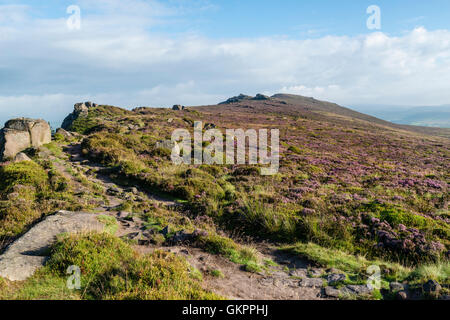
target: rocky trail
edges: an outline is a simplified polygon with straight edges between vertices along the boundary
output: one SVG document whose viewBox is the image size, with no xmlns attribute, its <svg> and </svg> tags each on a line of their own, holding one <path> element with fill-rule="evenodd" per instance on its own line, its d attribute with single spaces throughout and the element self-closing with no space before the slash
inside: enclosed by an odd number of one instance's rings
<svg viewBox="0 0 450 320">
<path fill-rule="evenodd" d="M 307 274 L 321 275 L 324 270 L 310 266 L 307 262 L 294 257 L 280 255 L 277 251 L 264 245 L 265 253 L 260 252 L 261 259 L 267 259 L 276 262 L 278 266 L 271 266 L 269 271 L 262 274 L 250 273 L 242 269 L 240 265 L 236 264 L 221 256 L 210 254 L 198 248 L 180 245 L 160 247 L 149 245 L 146 239 L 146 231 L 140 218 L 134 215 L 130 217 L 129 213 L 118 211 L 114 208 L 124 200 L 118 196 L 128 189 L 113 183 L 109 177 L 100 173 L 88 178 L 93 182 L 102 185 L 107 191 L 109 204 L 101 208 L 100 214 L 107 214 L 116 218 L 119 224 L 119 229 L 115 235 L 138 240 L 136 250 L 142 253 L 148 253 L 158 249 L 167 251 L 184 256 L 191 265 L 206 275 L 212 270 L 220 270 L 224 277 L 206 276 L 204 283 L 206 288 L 226 297 L 232 299 L 269 300 L 307 300 L 324 299 L 323 290 L 323 280 L 317 278 L 313 281 L 301 281 L 301 277 L 308 278 Z M 71 165 L 77 167 L 85 172 L 100 172 L 104 169 L 101 165 L 93 163 L 82 157 L 80 145 L 74 145 L 67 148 L 70 158 Z M 172 208 L 178 206 L 175 202 L 150 193 L 145 193 L 148 199 Z M 136 192 L 141 190 L 134 186 Z"/>
<path fill-rule="evenodd" d="M 9 246 L 0 257 L 0 275 L 14 281 L 23 280 L 32 275 L 34 271 L 45 263 L 47 250 L 59 233 L 98 230 L 104 227 L 96 217 L 103 215 L 114 217 L 118 223 L 117 236 L 136 240 L 135 249 L 142 253 L 148 253 L 158 249 L 168 251 L 185 257 L 189 263 L 203 274 L 205 288 L 231 299 L 266 300 L 302 300 L 335 299 L 342 293 L 331 287 L 324 288 L 325 281 L 321 276 L 325 274 L 325 270 L 313 266 L 309 262 L 281 252 L 267 244 L 257 244 L 260 259 L 276 262 L 261 273 L 251 273 L 244 270 L 241 265 L 233 263 L 224 257 L 208 253 L 200 249 L 186 245 L 160 246 L 151 245 L 148 239 L 150 235 L 146 229 L 143 221 L 138 215 L 120 211 L 117 207 L 131 196 L 138 201 L 148 200 L 172 208 L 177 208 L 177 202 L 140 190 L 136 187 L 126 187 L 115 184 L 108 175 L 100 173 L 105 168 L 84 158 L 79 143 L 66 147 L 64 157 L 56 157 L 44 149 L 41 155 L 48 158 L 62 175 L 72 181 L 76 192 L 89 192 L 88 188 L 74 178 L 72 172 L 81 172 L 93 183 L 105 190 L 105 201 L 91 214 L 79 212 L 60 212 L 39 222 L 24 235 Z M 220 270 L 221 277 L 211 275 L 212 270 Z M 363 285 L 356 290 L 364 291 Z"/>
</svg>

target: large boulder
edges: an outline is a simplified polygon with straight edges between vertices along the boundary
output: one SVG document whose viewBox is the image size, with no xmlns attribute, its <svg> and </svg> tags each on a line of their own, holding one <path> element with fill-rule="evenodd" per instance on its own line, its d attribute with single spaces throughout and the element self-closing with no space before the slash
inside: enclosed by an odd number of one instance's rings
<svg viewBox="0 0 450 320">
<path fill-rule="evenodd" d="M 0 159 L 2 160 L 13 159 L 17 154 L 26 149 L 32 147 L 36 148 L 47 143 L 51 142 L 51 131 L 50 126 L 46 121 L 39 119 L 20 118 L 16 119 L 13 119 L 6 122 L 5 126 L 0 132 Z"/>
<path fill-rule="evenodd" d="M 74 111 L 65 118 L 63 122 L 61 127 L 66 130 L 67 130 L 71 131 L 73 122 L 79 118 L 83 118 L 88 116 L 90 108 L 94 108 L 98 106 L 96 103 L 88 102 L 85 102 L 81 103 L 76 103 L 74 106 Z"/>
</svg>

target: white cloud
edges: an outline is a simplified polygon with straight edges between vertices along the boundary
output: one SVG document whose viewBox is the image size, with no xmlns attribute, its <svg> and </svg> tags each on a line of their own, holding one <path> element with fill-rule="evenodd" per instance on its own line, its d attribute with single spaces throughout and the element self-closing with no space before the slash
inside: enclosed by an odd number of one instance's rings
<svg viewBox="0 0 450 320">
<path fill-rule="evenodd" d="M 176 103 L 188 105 L 217 103 L 226 97 L 243 92 L 249 94 L 287 92 L 302 94 L 347 105 L 369 104 L 412 105 L 437 105 L 450 103 L 450 30 L 429 31 L 420 27 L 396 37 L 379 32 L 353 37 L 326 36 L 307 40 L 295 40 L 284 37 L 275 37 L 251 39 L 211 39 L 192 33 L 165 33 L 153 31 L 155 27 L 170 23 L 183 25 L 183 14 L 187 9 L 181 6 L 167 7 L 155 1 L 84 1 L 79 2 L 82 9 L 82 30 L 68 31 L 64 18 L 43 20 L 30 17 L 30 8 L 22 6 L 0 6 L 0 114 L 0 121 L 19 113 L 59 119 L 69 112 L 76 101 L 89 100 L 123 106 L 169 106 Z M 207 8 L 206 2 L 200 1 L 199 10 Z M 15 17 L 11 21 L 4 17 Z"/>
</svg>

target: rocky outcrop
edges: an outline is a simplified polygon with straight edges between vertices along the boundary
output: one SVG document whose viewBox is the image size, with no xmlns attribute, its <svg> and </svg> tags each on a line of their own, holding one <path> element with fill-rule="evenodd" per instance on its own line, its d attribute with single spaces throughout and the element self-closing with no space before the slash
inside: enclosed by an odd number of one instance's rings
<svg viewBox="0 0 450 320">
<path fill-rule="evenodd" d="M 253 98 L 251 99 L 254 100 L 258 100 L 260 101 L 264 100 L 268 100 L 272 99 L 268 96 L 262 94 L 258 94 Z"/>
<path fill-rule="evenodd" d="M 236 103 L 247 100 L 251 100 L 252 98 L 252 97 L 247 95 L 241 94 L 240 95 L 233 97 L 230 98 L 223 102 L 219 103 L 219 105 L 224 104 L 229 104 Z"/>
<path fill-rule="evenodd" d="M 42 267 L 48 258 L 49 248 L 55 241 L 58 235 L 64 233 L 71 233 L 93 231 L 103 231 L 104 225 L 97 219 L 97 215 L 86 213 L 61 211 L 54 215 L 48 217 L 36 225 L 24 235 L 9 246 L 6 250 L 0 257 L 0 277 L 6 278 L 12 281 L 22 281 L 33 275 L 38 268 Z"/>
<path fill-rule="evenodd" d="M 181 105 L 174 105 L 172 108 L 172 110 L 176 111 L 180 111 L 185 109 L 185 107 Z"/>
<path fill-rule="evenodd" d="M 267 96 L 262 94 L 258 94 L 254 97 L 242 94 L 239 95 L 234 97 L 232 97 L 223 102 L 219 103 L 219 105 L 226 104 L 238 103 L 244 101 L 256 101 L 271 100 L 271 98 Z"/>
<path fill-rule="evenodd" d="M 24 118 L 20 118 L 16 119 L 13 119 L 6 122 L 5 126 L 0 132 L 0 159 L 2 160 L 13 159 L 17 154 L 26 149 L 32 147 L 36 148 L 44 144 L 51 142 L 51 130 L 49 125 L 46 121 L 39 119 L 39 120 Z"/>
<path fill-rule="evenodd" d="M 63 122 L 61 127 L 66 130 L 71 130 L 73 122 L 79 118 L 83 118 L 88 116 L 90 108 L 94 108 L 98 106 L 96 103 L 89 102 L 86 102 L 82 103 L 78 103 L 74 105 L 74 111 L 65 118 Z"/>
</svg>

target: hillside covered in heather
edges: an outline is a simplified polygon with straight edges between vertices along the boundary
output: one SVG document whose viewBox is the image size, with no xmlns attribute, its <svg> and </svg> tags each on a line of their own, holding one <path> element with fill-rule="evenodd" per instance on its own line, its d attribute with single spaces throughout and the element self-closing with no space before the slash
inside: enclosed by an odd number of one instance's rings
<svg viewBox="0 0 450 320">
<path fill-rule="evenodd" d="M 51 143 L 27 152 L 32 161 L 4 163 L 0 168 L 0 236 L 5 248 L 44 217 L 62 209 L 100 214 L 109 231 L 105 234 L 74 235 L 51 246 L 49 264 L 21 285 L 0 279 L 0 297 L 38 298 L 50 294 L 58 298 L 191 299 L 236 298 L 259 299 L 326 299 L 362 297 L 368 299 L 408 299 L 449 297 L 450 225 L 449 203 L 450 163 L 450 129 L 419 127 L 392 124 L 333 104 L 299 96 L 281 94 L 270 97 L 240 95 L 217 105 L 169 109 L 140 107 L 132 110 L 103 105 L 79 105 L 55 134 Z M 261 165 L 174 165 L 171 160 L 171 134 L 176 129 L 192 130 L 195 121 L 201 121 L 205 128 L 228 129 L 280 129 L 280 167 L 277 175 L 260 175 Z M 82 255 L 92 254 L 92 262 L 108 252 L 114 252 L 111 265 L 99 274 L 92 265 L 86 265 L 83 271 L 97 280 L 83 285 L 87 295 L 66 291 L 62 297 L 55 293 L 66 267 L 80 261 Z M 374 265 L 381 267 L 381 288 L 367 290 L 368 267 Z M 141 270 L 159 275 L 163 286 L 139 282 Z M 135 278 L 131 289 L 120 284 L 126 275 L 115 270 L 125 264 Z M 284 280 L 285 287 L 277 291 L 269 284 L 274 280 Z M 246 281 L 255 276 L 260 289 Z M 32 291 L 38 281 L 46 289 Z M 93 247 L 104 247 L 105 253 L 96 252 Z M 172 282 L 182 287 L 171 292 Z M 156 268 L 149 271 L 147 263 Z"/>
</svg>

